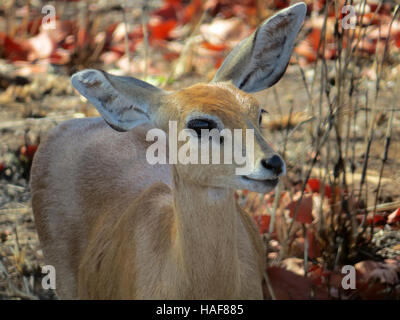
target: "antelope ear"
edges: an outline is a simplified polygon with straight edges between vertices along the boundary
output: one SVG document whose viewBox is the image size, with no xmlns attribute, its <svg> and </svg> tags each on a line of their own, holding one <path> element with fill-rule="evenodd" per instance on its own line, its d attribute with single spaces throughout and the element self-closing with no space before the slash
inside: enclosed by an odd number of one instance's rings
<svg viewBox="0 0 400 320">
<path fill-rule="evenodd" d="M 107 123 L 114 129 L 118 131 L 127 131 L 137 126 L 147 122 L 152 122 L 154 110 L 159 104 L 160 98 L 164 93 L 164 91 L 153 86 L 152 85 L 137 79 L 129 77 L 115 76 L 100 70 L 86 69 L 73 75 L 71 79 L 72 85 L 96 107 Z"/>
<path fill-rule="evenodd" d="M 230 81 L 238 88 L 247 92 L 257 92 L 272 86 L 281 78 L 285 71 L 289 62 L 293 49 L 297 35 L 300 30 L 306 14 L 307 8 L 305 3 L 299 3 L 279 12 L 265 21 L 252 35 L 242 41 L 227 57 L 224 62 L 215 75 L 213 82 L 222 81 Z"/>
</svg>

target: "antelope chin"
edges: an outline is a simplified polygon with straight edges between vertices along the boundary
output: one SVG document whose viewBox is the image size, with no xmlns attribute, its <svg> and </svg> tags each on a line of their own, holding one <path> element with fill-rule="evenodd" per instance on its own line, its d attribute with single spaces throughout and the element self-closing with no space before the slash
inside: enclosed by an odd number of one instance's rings
<svg viewBox="0 0 400 320">
<path fill-rule="evenodd" d="M 277 185 L 279 181 L 279 178 L 265 179 L 258 179 L 250 178 L 247 176 L 242 176 L 241 179 L 245 186 L 243 189 L 248 189 L 248 190 L 257 192 L 262 193 L 266 193 L 274 189 Z"/>
</svg>

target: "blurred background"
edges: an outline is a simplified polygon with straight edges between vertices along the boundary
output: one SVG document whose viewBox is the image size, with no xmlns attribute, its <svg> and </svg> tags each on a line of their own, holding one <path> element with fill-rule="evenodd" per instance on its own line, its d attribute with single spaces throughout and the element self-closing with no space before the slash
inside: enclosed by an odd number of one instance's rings
<svg viewBox="0 0 400 320">
<path fill-rule="evenodd" d="M 264 136 L 285 157 L 289 172 L 273 193 L 261 194 L 241 190 L 237 192 L 237 200 L 254 218 L 265 241 L 268 258 L 266 297 L 270 299 L 400 299 L 400 104 L 400 38 L 399 7 L 396 1 L 362 0 L 356 1 L 334 0 L 305 0 L 309 11 L 286 73 L 280 82 L 268 90 L 255 94 L 261 106 L 269 111 L 262 124 Z M 278 11 L 298 1 L 270 0 L 162 0 L 143 1 L 115 0 L 110 1 L 80 0 L 51 1 L 33 0 L 2 0 L 0 4 L 0 299 L 55 299 L 55 293 L 41 288 L 41 267 L 45 264 L 37 237 L 30 204 L 29 177 L 31 163 L 38 146 L 52 127 L 67 119 L 98 116 L 97 111 L 71 87 L 69 75 L 85 68 L 99 68 L 115 74 L 133 76 L 169 90 L 178 89 L 199 82 L 210 82 L 226 55 L 264 20 Z M 356 274 L 355 289 L 343 288 L 343 266 L 351 266 Z"/>
</svg>

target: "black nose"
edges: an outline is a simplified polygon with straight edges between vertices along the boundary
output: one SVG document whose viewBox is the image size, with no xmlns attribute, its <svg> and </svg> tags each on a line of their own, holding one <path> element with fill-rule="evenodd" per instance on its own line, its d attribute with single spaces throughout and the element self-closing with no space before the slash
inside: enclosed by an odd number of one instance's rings
<svg viewBox="0 0 400 320">
<path fill-rule="evenodd" d="M 282 173 L 284 165 L 283 160 L 278 155 L 274 155 L 270 159 L 266 160 L 264 158 L 261 162 L 263 166 L 264 167 L 269 170 L 271 170 L 274 174 L 278 176 L 279 175 Z"/>
</svg>

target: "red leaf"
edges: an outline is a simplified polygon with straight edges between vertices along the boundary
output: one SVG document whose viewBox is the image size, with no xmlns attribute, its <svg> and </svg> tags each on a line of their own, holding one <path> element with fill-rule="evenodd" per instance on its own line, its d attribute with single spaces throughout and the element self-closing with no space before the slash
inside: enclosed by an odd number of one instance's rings
<svg viewBox="0 0 400 320">
<path fill-rule="evenodd" d="M 21 40 L 18 41 L 13 39 L 4 33 L 0 33 L 0 47 L 4 57 L 5 58 L 12 61 L 17 61 L 19 60 L 26 61 L 28 57 L 29 50 L 29 46 Z"/>
<path fill-rule="evenodd" d="M 321 256 L 321 249 L 318 240 L 316 239 L 314 231 L 309 229 L 308 231 L 307 229 L 307 234 L 309 246 L 308 251 L 308 255 L 312 260 Z"/>
<path fill-rule="evenodd" d="M 310 188 L 312 192 L 320 192 L 320 180 L 316 178 L 310 178 L 307 183 L 307 184 Z"/>
<path fill-rule="evenodd" d="M 36 18 L 32 20 L 31 20 L 26 24 L 28 25 L 20 25 L 17 29 L 16 34 L 25 34 L 27 31 L 29 35 L 33 36 L 38 34 L 40 30 L 40 28 L 42 24 L 42 18 Z"/>
<path fill-rule="evenodd" d="M 309 268 L 310 278 L 311 278 L 314 284 L 324 287 L 329 283 L 330 287 L 337 288 L 342 288 L 341 283 L 343 278 L 343 274 L 342 274 L 337 271 L 322 269 L 320 265 L 314 265 L 310 267 Z"/>
<path fill-rule="evenodd" d="M 397 222 L 400 222 L 400 208 L 396 210 L 388 216 L 388 220 L 386 221 L 390 224 L 393 224 Z"/>
<path fill-rule="evenodd" d="M 84 48 L 87 44 L 89 40 L 88 34 L 86 30 L 82 28 L 81 27 L 78 31 L 77 36 L 77 44 L 78 48 Z"/>
<path fill-rule="evenodd" d="M 214 63 L 214 67 L 215 69 L 219 69 L 219 68 L 222 64 L 224 60 L 224 57 L 218 57 L 220 58 L 216 58 Z"/>
<path fill-rule="evenodd" d="M 366 40 L 361 40 L 358 46 L 360 51 L 365 53 L 369 55 L 371 55 L 375 54 L 376 50 L 376 45 L 377 47 L 376 41 L 372 41 L 369 39 L 364 39 Z"/>
<path fill-rule="evenodd" d="M 398 273 L 400 270 L 400 262 L 395 260 L 387 259 L 383 262 L 379 262 L 370 260 L 363 261 L 354 265 L 358 273 L 357 278 L 357 287 L 359 290 L 362 297 L 369 299 L 377 299 L 385 297 L 385 292 L 382 290 L 389 285 L 396 285 L 399 280 Z"/>
<path fill-rule="evenodd" d="M 269 231 L 269 227 L 271 218 L 270 215 L 257 215 L 253 217 L 259 227 L 259 232 L 262 233 L 266 233 Z"/>
<path fill-rule="evenodd" d="M 53 64 L 63 65 L 68 63 L 70 60 L 70 52 L 61 48 L 59 48 L 54 51 L 49 58 L 49 61 Z"/>
<path fill-rule="evenodd" d="M 227 49 L 228 47 L 224 44 L 213 44 L 206 41 L 205 40 L 202 44 L 202 46 L 209 50 L 218 51 L 222 51 Z"/>
<path fill-rule="evenodd" d="M 170 62 L 177 59 L 180 56 L 179 53 L 173 52 L 167 52 L 163 54 L 164 59 Z"/>
<path fill-rule="evenodd" d="M 176 4 L 167 4 L 160 8 L 152 12 L 152 15 L 156 15 L 161 17 L 166 20 L 173 19 L 173 20 L 177 20 L 177 11 L 175 7 L 177 6 L 179 7 L 181 6 L 179 2 Z"/>
<path fill-rule="evenodd" d="M 364 13 L 363 18 L 363 25 L 376 25 L 380 23 L 379 15 L 375 15 L 375 17 L 373 12 L 368 12 L 370 13 Z"/>
<path fill-rule="evenodd" d="M 28 157 L 33 158 L 33 157 L 36 152 L 38 148 L 38 145 L 29 145 L 27 146 L 27 150 L 26 155 L 27 153 Z"/>
<path fill-rule="evenodd" d="M 279 9 L 283 9 L 289 6 L 290 4 L 290 2 L 285 0 L 276 0 L 274 4 L 274 8 Z"/>
<path fill-rule="evenodd" d="M 315 259 L 321 256 L 321 249 L 319 243 L 314 234 L 314 231 L 310 229 L 307 230 L 308 250 L 308 257 L 312 259 Z M 304 256 L 305 241 L 304 237 L 300 236 L 299 236 L 294 240 L 293 244 L 293 248 L 295 253 Z"/>
<path fill-rule="evenodd" d="M 192 19 L 196 12 L 200 12 L 202 7 L 202 0 L 192 0 L 190 4 L 189 5 L 185 7 L 182 20 L 183 20 L 183 23 L 187 23 L 188 22 Z"/>
<path fill-rule="evenodd" d="M 382 224 L 386 224 L 386 222 L 387 216 L 380 215 L 376 214 L 374 218 L 374 225 Z"/>
<path fill-rule="evenodd" d="M 125 45 L 123 44 L 119 44 L 115 45 L 114 44 L 111 48 L 110 46 L 110 51 L 111 51 L 120 55 L 120 57 L 124 55 L 125 51 Z"/>
<path fill-rule="evenodd" d="M 25 145 L 20 148 L 20 154 L 28 158 L 28 160 L 32 160 L 37 150 L 38 146 L 39 145 Z"/>
<path fill-rule="evenodd" d="M 298 275 L 293 272 L 284 269 L 279 267 L 269 267 L 267 271 L 274 293 L 277 299 L 282 300 L 290 300 L 294 299 L 299 300 L 309 300 L 313 291 L 315 299 L 328 299 L 328 295 L 322 290 L 314 285 L 312 280 L 303 276 Z M 264 292 L 266 297 L 270 297 L 268 289 L 264 287 Z"/>
<path fill-rule="evenodd" d="M 167 20 L 167 21 L 159 23 L 159 24 L 153 26 L 149 26 L 150 36 L 149 35 L 149 40 L 160 39 L 158 40 L 163 40 L 167 38 L 168 38 L 170 31 L 172 31 L 175 27 L 177 23 L 176 21 L 172 20 Z"/>
<path fill-rule="evenodd" d="M 309 43 L 305 40 L 301 42 L 296 46 L 295 51 L 298 55 L 305 58 L 307 62 L 307 63 L 311 63 L 317 60 L 317 55 L 315 51 Z"/>
<path fill-rule="evenodd" d="M 172 6 L 176 5 L 180 5 L 181 4 L 181 0 L 164 0 L 168 5 L 172 5 Z"/>
<path fill-rule="evenodd" d="M 312 279 L 313 283 L 320 286 L 323 282 L 324 272 L 320 265 L 313 265 L 308 268 L 309 275 L 310 273 L 310 278 Z"/>
<path fill-rule="evenodd" d="M 310 191 L 314 192 L 321 193 L 321 183 L 319 179 L 315 178 L 310 178 L 307 183 L 308 188 L 309 186 Z M 330 185 L 325 185 L 325 196 L 329 198 L 330 199 L 332 199 L 332 189 Z M 340 188 L 338 187 L 336 187 L 335 196 L 338 196 L 340 193 Z"/>
<path fill-rule="evenodd" d="M 312 211 L 313 204 L 312 195 L 307 194 L 309 195 L 303 195 L 303 197 L 301 200 L 300 204 L 298 204 L 300 200 L 300 196 L 298 200 L 294 200 L 286 206 L 286 209 L 290 210 L 290 217 L 294 218 L 293 217 L 295 213 L 297 206 L 298 206 L 297 212 L 296 221 L 303 223 L 312 223 L 313 220 Z"/>
<path fill-rule="evenodd" d="M 375 217 L 373 217 L 373 213 L 371 213 L 367 215 L 367 219 L 366 221 L 368 225 L 372 225 L 372 224 L 376 226 L 381 226 L 386 224 L 387 220 L 387 215 L 377 213 L 376 215 L 375 213 Z"/>
<path fill-rule="evenodd" d="M 319 44 L 321 37 L 321 30 L 316 28 L 314 28 L 308 35 L 306 39 L 307 39 L 308 43 L 311 45 L 315 52 L 317 52 Z"/>
</svg>

